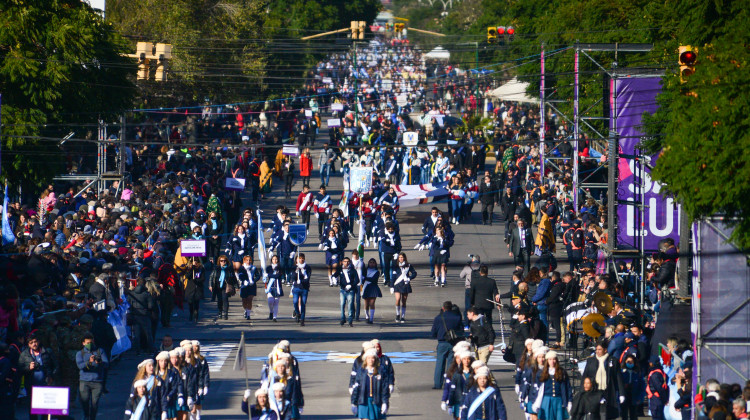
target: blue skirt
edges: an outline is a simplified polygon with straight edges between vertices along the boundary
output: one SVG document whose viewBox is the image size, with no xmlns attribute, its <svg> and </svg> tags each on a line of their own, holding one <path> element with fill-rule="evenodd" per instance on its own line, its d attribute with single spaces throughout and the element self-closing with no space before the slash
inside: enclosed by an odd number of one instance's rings
<svg viewBox="0 0 750 420">
<path fill-rule="evenodd" d="M 408 294 L 412 293 L 412 289 L 410 283 L 407 283 L 403 281 L 393 286 L 394 290 L 394 292 L 404 294 Z"/>
<path fill-rule="evenodd" d="M 569 418 L 569 414 L 562 404 L 562 398 L 557 396 L 553 397 L 544 395 L 538 415 L 539 420 L 565 420 Z"/>
<path fill-rule="evenodd" d="M 385 419 L 386 417 L 385 415 L 381 414 L 380 409 L 374 402 L 372 397 L 368 397 L 366 405 L 358 405 L 358 409 L 357 418 L 362 419 L 374 420 Z"/>
<path fill-rule="evenodd" d="M 532 408 L 533 404 L 534 403 L 530 401 L 525 404 L 525 412 L 529 414 L 536 414 L 533 410 Z"/>
<path fill-rule="evenodd" d="M 251 296 L 256 296 L 257 294 L 257 284 L 252 284 L 254 285 L 251 285 L 240 288 L 240 297 L 243 298 L 247 298 Z"/>
<path fill-rule="evenodd" d="M 450 406 L 451 412 L 454 418 L 460 418 L 461 404 L 455 404 L 457 405 Z"/>
<path fill-rule="evenodd" d="M 326 265 L 330 266 L 334 264 L 340 264 L 342 259 L 343 254 L 337 253 L 333 253 L 329 251 L 326 251 Z"/>
<path fill-rule="evenodd" d="M 361 296 L 363 299 L 374 298 L 378 298 L 382 297 L 382 293 L 377 283 L 371 282 L 368 286 L 363 289 Z"/>
</svg>

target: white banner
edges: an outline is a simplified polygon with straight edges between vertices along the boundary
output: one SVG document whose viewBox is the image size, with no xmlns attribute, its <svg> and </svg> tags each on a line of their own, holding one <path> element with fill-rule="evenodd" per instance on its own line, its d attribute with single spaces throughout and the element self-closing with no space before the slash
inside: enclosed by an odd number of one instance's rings
<svg viewBox="0 0 750 420">
<path fill-rule="evenodd" d="M 404 132 L 403 135 L 403 144 L 406 146 L 416 146 L 418 143 L 418 133 L 416 132 Z"/>
<path fill-rule="evenodd" d="M 340 127 L 341 125 L 341 119 L 328 119 L 327 122 L 327 126 L 330 127 Z"/>
<path fill-rule="evenodd" d="M 313 114 L 312 110 L 310 109 L 305 109 L 304 114 L 305 112 L 305 117 L 310 118 L 312 118 Z"/>
<path fill-rule="evenodd" d="M 334 111 L 343 111 L 344 107 L 345 106 L 341 103 L 333 103 L 331 106 L 331 110 Z"/>
<path fill-rule="evenodd" d="M 244 191 L 245 187 L 245 179 L 243 178 L 226 178 L 225 185 L 225 189 L 232 190 L 240 191 Z"/>
<path fill-rule="evenodd" d="M 180 240 L 180 249 L 182 257 L 202 257 L 206 256 L 206 240 Z"/>
<path fill-rule="evenodd" d="M 283 155 L 292 156 L 299 156 L 300 152 L 298 147 L 293 145 L 284 145 L 282 151 Z"/>
<path fill-rule="evenodd" d="M 350 176 L 349 180 L 350 184 L 350 191 L 357 193 L 365 193 L 369 192 L 372 187 L 372 167 L 359 167 L 355 168 L 350 168 Z"/>
</svg>

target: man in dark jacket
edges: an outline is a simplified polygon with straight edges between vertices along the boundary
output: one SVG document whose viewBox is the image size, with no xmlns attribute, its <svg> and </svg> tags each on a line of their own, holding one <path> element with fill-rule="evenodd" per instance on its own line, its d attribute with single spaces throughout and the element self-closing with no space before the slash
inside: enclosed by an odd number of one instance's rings
<svg viewBox="0 0 750 420">
<path fill-rule="evenodd" d="M 625 401 L 624 391 L 625 391 L 624 383 L 620 371 L 620 366 L 617 360 L 607 353 L 607 342 L 604 340 L 597 343 L 595 355 L 587 359 L 583 373 L 583 378 L 589 377 L 597 385 L 597 389 L 603 392 L 606 403 L 606 419 L 614 419 L 619 417 L 620 404 Z"/>
<path fill-rule="evenodd" d="M 433 389 L 441 389 L 443 381 L 447 363 L 453 361 L 453 353 L 452 349 L 454 344 L 445 335 L 450 331 L 456 331 L 457 333 L 463 330 L 463 326 L 460 312 L 457 313 L 453 311 L 453 304 L 450 300 L 443 303 L 440 314 L 434 318 L 431 333 L 431 337 L 437 340 L 436 357 L 436 364 L 434 374 L 434 382 Z"/>
<path fill-rule="evenodd" d="M 129 299 L 131 318 L 131 328 L 133 328 L 134 344 L 135 349 L 144 349 L 149 353 L 153 347 L 151 340 L 152 335 L 151 330 L 151 320 L 150 315 L 152 310 L 156 304 L 154 298 L 148 291 L 145 286 L 145 280 L 139 277 L 136 287 L 132 290 L 126 290 Z"/>
<path fill-rule="evenodd" d="M 481 205 L 482 219 L 484 225 L 492 225 L 492 219 L 494 207 L 498 202 L 498 189 L 496 184 L 491 179 L 491 174 L 486 174 L 483 181 L 480 182 L 479 187 L 479 192 L 478 201 Z"/>
<path fill-rule="evenodd" d="M 490 320 L 481 313 L 479 309 L 475 307 L 471 307 L 467 312 L 468 317 L 471 322 L 470 327 L 470 334 L 472 343 L 474 344 L 477 350 L 477 359 L 487 363 L 491 354 L 494 350 L 494 345 L 495 334 Z"/>
<path fill-rule="evenodd" d="M 491 327 L 492 321 L 492 312 L 495 305 L 487 300 L 495 301 L 499 301 L 499 292 L 495 280 L 488 277 L 488 266 L 483 264 L 479 269 L 479 276 L 475 276 L 471 282 L 469 304 L 476 309 L 478 313 L 484 315 Z"/>
<path fill-rule="evenodd" d="M 546 299 L 547 307 L 548 322 L 554 329 L 556 333 L 556 343 L 550 347 L 553 348 L 559 348 L 563 340 L 562 335 L 563 334 L 562 323 L 563 300 L 564 298 L 565 286 L 560 277 L 560 273 L 556 271 L 551 273 L 550 280 L 550 293 Z"/>
<path fill-rule="evenodd" d="M 508 246 L 509 250 L 509 255 L 513 257 L 515 265 L 523 268 L 526 274 L 530 271 L 531 254 L 534 246 L 533 241 L 533 236 L 530 228 L 527 227 L 526 223 L 523 219 L 519 219 L 516 224 L 518 226 L 511 232 Z"/>
<path fill-rule="evenodd" d="M 37 337 L 32 333 L 28 339 L 28 344 L 21 352 L 18 363 L 18 368 L 20 372 L 24 377 L 24 382 L 26 389 L 27 395 L 31 395 L 31 386 L 53 386 L 53 379 L 57 373 L 57 364 L 53 354 L 50 350 L 42 347 Z M 29 414 L 29 420 L 38 420 L 41 416 Z"/>
</svg>

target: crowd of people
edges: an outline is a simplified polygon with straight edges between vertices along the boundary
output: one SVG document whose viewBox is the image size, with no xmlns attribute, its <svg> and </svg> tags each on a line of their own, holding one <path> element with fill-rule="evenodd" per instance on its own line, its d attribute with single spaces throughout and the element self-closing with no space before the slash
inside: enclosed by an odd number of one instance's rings
<svg viewBox="0 0 750 420">
<path fill-rule="evenodd" d="M 609 274 L 606 262 L 606 198 L 597 191 L 579 190 L 580 206 L 573 205 L 570 133 L 556 115 L 548 114 L 547 154 L 557 161 L 540 174 L 539 113 L 533 106 L 492 100 L 486 95 L 491 85 L 437 62 L 424 61 L 418 48 L 377 41 L 354 53 L 332 55 L 312 69 L 307 85 L 287 100 L 266 102 L 261 109 L 239 106 L 207 107 L 196 113 L 171 112 L 159 121 L 150 116 L 135 125 L 124 155 L 128 177 L 100 189 L 72 184 L 49 185 L 35 205 L 11 204 L 7 217 L 14 237 L 0 258 L 4 279 L 0 293 L 0 352 L 15 370 L 0 398 L 15 404 L 23 376 L 25 386 L 56 384 L 70 387 L 72 400 L 78 395 L 87 419 L 94 420 L 117 338 L 107 318 L 125 304 L 134 351 L 157 355 L 140 363 L 125 417 L 199 419 L 209 382 L 207 366 L 197 341 L 155 345 L 158 326 L 169 326 L 176 308 L 187 307 L 190 323 L 202 320 L 201 301 L 216 301 L 219 319 L 229 319 L 230 298 L 239 293 L 244 319 L 253 319 L 253 301 L 259 293 L 266 295 L 269 322 L 278 322 L 281 300 L 290 292 L 289 314 L 304 327 L 313 277 L 327 277 L 329 287 L 340 288 L 340 326 L 374 322 L 376 302 L 387 291 L 394 296 L 395 322 L 405 324 L 407 303 L 417 272 L 404 251 L 407 246 L 429 253 L 429 276 L 435 287 L 448 285 L 455 224 L 475 223 L 474 204 L 481 205 L 481 224 L 505 224 L 500 240 L 516 266 L 510 290 L 502 294 L 477 255 L 472 257 L 458 276 L 465 290 L 463 311 L 451 302 L 444 303 L 431 331 L 438 343 L 434 387 L 442 390 L 441 405 L 456 418 L 508 418 L 496 379 L 486 366 L 496 344 L 494 309 L 510 317 L 510 343 L 499 350 L 517 367 L 514 379 L 519 400 L 529 419 L 637 418 L 646 397 L 654 419 L 669 401 L 664 398 L 669 374 L 689 382 L 689 364 L 667 373 L 661 362 L 652 358 L 653 311 L 674 285 L 676 249 L 668 240 L 652 258 L 648 278 L 649 311 L 641 310 L 635 264 Z M 253 406 L 249 389 L 244 396 L 242 409 L 259 418 L 299 418 L 305 406 L 298 364 L 284 340 L 272 350 Z M 364 347 L 351 373 L 352 414 L 363 419 L 382 418 L 387 412 L 394 381 L 392 365 L 377 343 Z M 425 218 L 419 242 L 405 245 L 400 234 L 398 184 L 443 184 L 448 192 Z M 606 293 L 614 304 L 596 342 L 567 322 L 567 308 L 576 303 L 591 310 L 595 293 Z M 319 250 L 325 253 L 325 272 L 313 269 L 290 235 L 289 226 L 316 218 Z M 329 179 L 359 167 L 373 167 L 373 188 L 365 193 L 331 197 Z M 584 366 L 580 389 L 575 389 L 557 351 L 584 345 L 596 347 Z M 258 213 L 276 178 L 283 180 L 289 205 L 277 205 L 270 221 Z M 740 398 L 706 384 L 705 417 Z M 579 142 L 582 171 L 591 171 L 607 161 L 585 137 Z M 205 240 L 205 257 L 184 257 L 180 247 L 182 240 Z M 358 222 L 364 225 L 364 245 L 372 245 L 379 255 L 365 262 L 355 240 Z M 566 247 L 569 270 L 560 274 L 555 253 L 558 239 Z M 468 129 L 469 117 L 479 113 L 490 117 L 491 126 Z M 223 189 L 227 178 L 245 178 L 245 191 Z M 403 147 L 403 133 L 418 132 L 418 146 Z M 316 147 L 323 130 L 323 115 L 341 124 L 328 125 L 328 138 Z M 71 169 L 86 173 L 86 160 L 72 160 Z M 282 145 L 297 145 L 301 153 L 285 155 Z M 310 184 L 314 171 L 320 175 L 319 189 Z M 140 143 L 167 140 L 164 148 Z M 493 153 L 497 164 L 488 169 L 486 161 Z M 691 411 L 691 402 L 683 403 L 682 410 Z"/>
</svg>

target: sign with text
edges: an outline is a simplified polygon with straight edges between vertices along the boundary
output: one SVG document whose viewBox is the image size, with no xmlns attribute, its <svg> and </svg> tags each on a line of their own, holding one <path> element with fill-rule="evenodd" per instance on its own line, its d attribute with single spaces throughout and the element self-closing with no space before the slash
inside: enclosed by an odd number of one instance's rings
<svg viewBox="0 0 750 420">
<path fill-rule="evenodd" d="M 305 117 L 310 118 L 312 118 L 313 114 L 313 111 L 310 109 L 305 109 L 304 114 L 305 112 Z"/>
<path fill-rule="evenodd" d="M 299 156 L 300 152 L 298 147 L 293 145 L 284 145 L 282 151 L 283 155 L 292 156 Z"/>
<path fill-rule="evenodd" d="M 341 125 L 341 119 L 337 119 L 339 118 L 335 119 L 328 119 L 327 122 L 327 126 L 330 127 L 340 127 Z"/>
<path fill-rule="evenodd" d="M 324 77 L 322 80 L 323 83 L 328 84 L 332 83 L 332 78 L 328 77 Z"/>
<path fill-rule="evenodd" d="M 30 409 L 30 414 L 41 415 L 52 415 L 67 416 L 69 413 L 68 399 L 70 390 L 66 387 L 49 387 L 33 386 L 32 391 Z"/>
<path fill-rule="evenodd" d="M 396 97 L 397 105 L 401 107 L 406 106 L 408 102 L 408 98 L 406 94 L 401 94 Z"/>
<path fill-rule="evenodd" d="M 182 240 L 180 243 L 180 249 L 182 257 L 202 257 L 206 256 L 206 240 Z"/>
<path fill-rule="evenodd" d="M 245 187 L 245 179 L 243 178 L 231 178 L 227 177 L 225 183 L 225 189 L 230 190 L 240 191 L 244 191 Z"/>
<path fill-rule="evenodd" d="M 331 110 L 334 111 L 343 111 L 344 107 L 345 106 L 341 103 L 333 103 L 331 106 Z"/>
<path fill-rule="evenodd" d="M 289 238 L 292 243 L 297 246 L 301 245 L 305 242 L 307 235 L 307 228 L 306 224 L 289 224 Z"/>
<path fill-rule="evenodd" d="M 406 146 L 416 146 L 418 143 L 418 133 L 416 132 L 404 132 L 403 135 L 403 144 Z"/>
<path fill-rule="evenodd" d="M 361 194 L 369 192 L 372 187 L 372 179 L 373 167 L 359 167 L 355 168 L 350 168 L 350 191 Z"/>
</svg>

